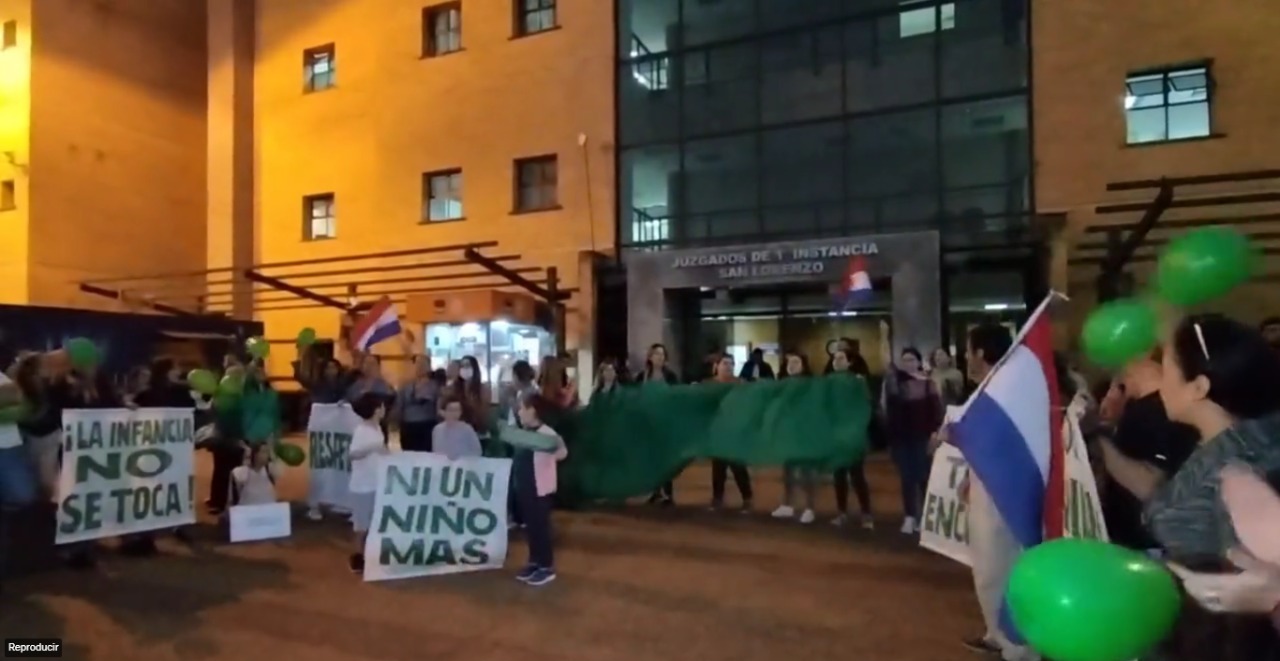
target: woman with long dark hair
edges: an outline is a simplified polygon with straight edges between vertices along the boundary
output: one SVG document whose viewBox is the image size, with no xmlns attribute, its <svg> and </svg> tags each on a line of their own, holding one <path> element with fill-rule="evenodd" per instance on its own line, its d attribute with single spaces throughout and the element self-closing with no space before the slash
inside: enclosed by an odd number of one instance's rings
<svg viewBox="0 0 1280 661">
<path fill-rule="evenodd" d="M 624 374 L 620 369 L 618 363 L 614 359 L 606 358 L 599 363 L 596 372 L 596 376 L 592 396 L 603 394 L 607 395 L 617 391 L 623 385 L 621 378 Z"/>
<path fill-rule="evenodd" d="M 467 355 L 460 358 L 457 377 L 449 391 L 463 403 L 465 419 L 482 439 L 486 438 L 489 432 L 490 391 L 482 381 L 482 372 L 475 356 Z"/>
<path fill-rule="evenodd" d="M 1240 544 L 1222 500 L 1220 474 L 1228 465 L 1241 464 L 1262 475 L 1280 471 L 1280 358 L 1255 329 L 1217 314 L 1184 318 L 1163 345 L 1160 396 L 1170 420 L 1196 428 L 1200 444 L 1170 479 L 1160 467 L 1127 457 L 1109 441 L 1101 441 L 1106 469 L 1116 482 L 1144 502 L 1144 518 L 1150 532 L 1167 556 L 1190 570 L 1211 573 L 1235 572 L 1226 555 Z M 1257 661 L 1280 658 L 1280 641 L 1264 614 L 1219 615 L 1188 602 L 1173 633 L 1155 658 L 1171 661 L 1212 659 Z"/>
<path fill-rule="evenodd" d="M 861 527 L 867 530 L 874 530 L 874 521 L 869 484 L 865 475 L 864 462 L 866 456 L 860 456 L 847 468 L 837 469 L 833 479 L 838 514 L 831 524 L 838 526 L 844 526 L 848 520 L 848 497 L 851 484 L 857 499 L 861 514 Z M 865 381 L 865 377 L 853 371 L 852 352 L 848 349 L 839 349 L 832 355 L 832 373 L 837 374 L 844 373 L 853 375 Z"/>
<path fill-rule="evenodd" d="M 805 505 L 798 518 L 801 524 L 810 524 L 816 519 L 815 506 L 818 473 L 813 467 L 798 465 L 783 465 L 784 491 L 782 504 L 771 513 L 774 518 L 796 518 L 796 511 L 793 505 L 795 492 L 798 488 L 804 492 Z M 784 358 L 782 373 L 779 379 L 810 377 L 812 373 L 807 357 L 799 352 L 788 352 Z"/>
<path fill-rule="evenodd" d="M 921 353 L 913 347 L 906 347 L 901 351 L 898 364 L 886 377 L 884 384 L 884 412 L 889 434 L 889 450 L 900 476 L 904 517 L 901 531 L 904 535 L 917 533 L 930 468 L 929 449 L 930 439 L 942 422 L 944 409 L 936 386 L 924 370 Z"/>
<path fill-rule="evenodd" d="M 712 473 L 712 501 L 710 506 L 712 511 L 718 511 L 723 508 L 728 474 L 732 473 L 741 498 L 741 513 L 751 513 L 753 496 L 750 473 L 744 464 L 713 458 L 711 463 Z M 733 357 L 723 353 L 715 364 L 710 381 L 717 383 L 737 383 L 740 379 L 734 376 Z"/>
<path fill-rule="evenodd" d="M 432 378 L 432 371 L 430 357 L 424 354 L 413 355 L 413 375 L 409 381 L 400 387 L 396 400 L 396 407 L 392 414 L 398 423 L 401 448 L 406 451 L 432 452 L 432 431 L 439 420 L 440 388 Z"/>
<path fill-rule="evenodd" d="M 662 383 L 670 385 L 675 385 L 679 383 L 679 377 L 667 364 L 668 355 L 667 348 L 662 343 L 653 343 L 647 352 L 644 369 L 636 375 L 636 381 L 641 384 L 654 383 Z M 647 503 L 666 507 L 674 505 L 674 479 L 666 482 L 650 496 Z"/>
</svg>

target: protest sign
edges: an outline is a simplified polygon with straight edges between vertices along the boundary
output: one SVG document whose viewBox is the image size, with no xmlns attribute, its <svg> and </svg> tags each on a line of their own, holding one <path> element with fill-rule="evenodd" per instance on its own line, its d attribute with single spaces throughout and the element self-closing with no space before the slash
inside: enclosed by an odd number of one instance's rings
<svg viewBox="0 0 1280 661">
<path fill-rule="evenodd" d="M 970 552 L 968 542 L 967 507 L 958 489 L 968 474 L 968 467 L 959 450 L 952 446 L 943 444 L 935 454 L 923 508 L 920 539 L 920 546 L 971 567 Z M 1066 460 L 1064 465 L 1066 496 L 1065 532 L 1067 537 L 1089 538 L 1104 541 L 1108 539 L 1097 488 L 1079 421 L 1083 413 L 1082 403 L 1077 400 L 1067 410 L 1063 423 L 1063 438 Z"/>
<path fill-rule="evenodd" d="M 500 568 L 504 564 L 507 548 L 507 504 L 511 461 L 507 459 L 467 458 L 451 460 L 440 454 L 412 452 L 389 455 L 380 462 L 374 510 L 365 550 L 364 580 L 377 581 Z"/>
<path fill-rule="evenodd" d="M 195 522 L 193 465 L 194 423 L 192 409 L 144 408 L 135 410 L 126 409 L 64 410 L 62 416 L 64 430 L 63 459 L 59 485 L 57 545 L 174 527 Z"/>
<path fill-rule="evenodd" d="M 233 543 L 291 537 L 291 509 L 289 504 L 284 502 L 251 505 L 240 505 L 229 508 L 229 539 Z"/>
<path fill-rule="evenodd" d="M 314 505 L 325 505 L 344 509 L 349 507 L 349 484 L 351 469 L 349 453 L 352 434 L 360 420 L 347 403 L 333 404 L 312 404 L 308 424 L 309 450 L 308 454 L 309 470 L 308 504 Z"/>
</svg>

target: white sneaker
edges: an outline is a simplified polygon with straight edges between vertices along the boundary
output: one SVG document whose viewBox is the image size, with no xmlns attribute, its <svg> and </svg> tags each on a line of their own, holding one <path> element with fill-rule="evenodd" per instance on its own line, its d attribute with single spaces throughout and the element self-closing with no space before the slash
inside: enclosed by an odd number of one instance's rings
<svg viewBox="0 0 1280 661">
<path fill-rule="evenodd" d="M 793 518 L 795 515 L 795 509 L 788 505 L 781 505 L 772 512 L 771 516 L 775 518 Z"/>
<path fill-rule="evenodd" d="M 863 515 L 861 519 L 861 527 L 865 530 L 871 531 L 875 529 L 875 522 L 873 517 L 869 515 Z"/>
<path fill-rule="evenodd" d="M 908 535 L 918 532 L 917 520 L 913 517 L 905 517 L 901 526 L 900 533 Z"/>
<path fill-rule="evenodd" d="M 803 524 L 808 524 L 813 523 L 816 518 L 815 512 L 811 509 L 805 509 L 799 518 L 799 522 Z"/>
<path fill-rule="evenodd" d="M 845 514 L 840 514 L 830 521 L 832 525 L 837 527 L 841 527 L 847 524 L 848 520 L 848 516 Z"/>
<path fill-rule="evenodd" d="M 309 520 L 314 521 L 318 521 L 322 520 L 323 516 L 322 512 L 319 507 L 311 507 L 307 512 L 306 516 Z"/>
</svg>

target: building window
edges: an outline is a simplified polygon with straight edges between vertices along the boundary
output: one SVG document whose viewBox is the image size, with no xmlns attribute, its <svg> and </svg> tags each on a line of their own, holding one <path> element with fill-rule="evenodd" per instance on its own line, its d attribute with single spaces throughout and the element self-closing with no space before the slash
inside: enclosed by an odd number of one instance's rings
<svg viewBox="0 0 1280 661">
<path fill-rule="evenodd" d="M 515 211 L 522 212 L 544 210 L 557 208 L 557 178 L 558 164 L 556 156 L 552 155 L 515 160 Z"/>
<path fill-rule="evenodd" d="M 335 86 L 335 67 L 336 61 L 334 44 L 326 45 L 305 50 L 303 55 L 304 65 L 305 92 L 315 92 L 329 89 Z"/>
<path fill-rule="evenodd" d="M 903 0 L 899 5 L 904 8 L 899 12 L 899 27 L 900 39 L 954 29 L 956 25 L 956 8 L 954 3 L 935 4 L 930 0 Z"/>
<path fill-rule="evenodd" d="M 513 0 L 515 17 L 515 35 L 520 36 L 526 36 L 550 30 L 557 27 L 556 0 Z"/>
<path fill-rule="evenodd" d="M 641 85 L 650 90 L 657 91 L 664 90 L 669 87 L 669 77 L 670 57 L 665 55 L 655 56 L 639 38 L 633 35 L 631 39 L 630 57 L 635 61 L 633 68 L 633 76 Z"/>
<path fill-rule="evenodd" d="M 451 2 L 429 7 L 423 9 L 423 56 L 432 57 L 460 51 L 462 47 L 462 14 L 460 2 Z"/>
<path fill-rule="evenodd" d="M 14 180 L 5 180 L 0 183 L 0 211 L 8 211 L 16 209 L 16 188 Z"/>
<path fill-rule="evenodd" d="M 307 196 L 303 198 L 303 230 L 304 240 L 310 241 L 336 238 L 335 196 L 331 193 Z"/>
<path fill-rule="evenodd" d="M 2 28 L 0 28 L 0 49 L 8 49 L 17 46 L 17 20 L 4 21 Z"/>
<path fill-rule="evenodd" d="M 462 193 L 463 177 L 461 169 L 426 173 L 423 179 L 425 204 L 424 203 L 424 219 L 429 222 L 451 221 L 463 219 L 463 202 Z"/>
<path fill-rule="evenodd" d="M 1128 144 L 1142 144 L 1210 136 L 1211 132 L 1211 81 L 1208 66 L 1191 67 L 1133 74 L 1126 79 L 1126 94 L 1124 100 Z"/>
<path fill-rule="evenodd" d="M 663 243 L 669 241 L 669 220 L 666 216 L 656 218 L 638 209 L 632 209 L 633 216 L 631 224 L 631 243 L 638 245 L 654 243 Z"/>
</svg>

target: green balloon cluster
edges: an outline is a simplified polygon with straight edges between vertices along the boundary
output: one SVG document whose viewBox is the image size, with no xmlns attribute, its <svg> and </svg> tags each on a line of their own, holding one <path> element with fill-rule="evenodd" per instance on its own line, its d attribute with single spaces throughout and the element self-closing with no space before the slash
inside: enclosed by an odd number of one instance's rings
<svg viewBox="0 0 1280 661">
<path fill-rule="evenodd" d="M 297 346 L 301 348 L 305 348 L 314 344 L 317 340 L 317 333 L 312 327 L 304 327 L 298 334 L 296 341 Z"/>
<path fill-rule="evenodd" d="M 218 384 L 217 378 L 211 371 L 204 369 L 192 369 L 187 376 L 187 382 L 189 387 L 193 390 L 203 395 L 210 396 L 217 394 Z"/>
<path fill-rule="evenodd" d="M 1190 232 L 1170 242 L 1158 259 L 1155 281 L 1155 294 L 1162 300 L 1170 304 L 1183 307 L 1199 305 L 1222 296 L 1249 279 L 1258 266 L 1258 252 L 1245 235 L 1229 227 L 1211 227 Z M 1149 301 L 1123 300 L 1103 305 L 1093 311 L 1084 325 L 1082 341 L 1085 354 L 1094 362 L 1104 367 L 1117 368 L 1152 351 L 1158 341 L 1157 314 Z"/>
<path fill-rule="evenodd" d="M 1080 539 L 1058 539 L 1034 547 L 1023 554 L 1010 575 L 1006 601 L 1017 630 L 1037 652 L 1056 661 L 1129 661 L 1142 656 L 1167 636 L 1175 624 L 1180 608 L 1180 596 L 1174 578 L 1162 565 L 1141 553 L 1099 541 Z"/>
</svg>

